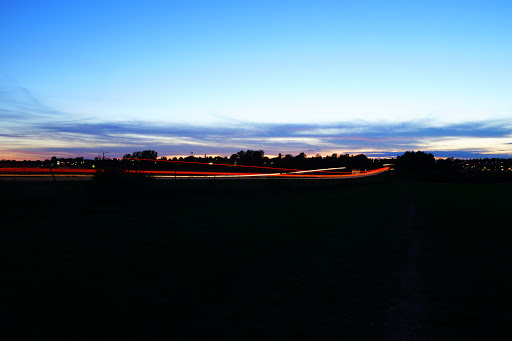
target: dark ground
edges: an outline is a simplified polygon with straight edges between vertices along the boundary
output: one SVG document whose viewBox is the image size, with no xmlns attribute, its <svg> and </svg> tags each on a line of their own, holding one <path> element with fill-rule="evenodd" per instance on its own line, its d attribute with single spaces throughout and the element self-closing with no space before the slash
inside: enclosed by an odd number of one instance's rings
<svg viewBox="0 0 512 341">
<path fill-rule="evenodd" d="M 512 276 L 510 271 L 511 183 L 491 183 L 483 184 L 400 181 L 384 178 L 378 181 L 309 183 L 285 183 L 277 181 L 241 182 L 157 182 L 144 187 L 94 186 L 92 182 L 0 182 L 2 227 L 3 272 L 6 276 L 2 290 L 2 330 L 35 340 L 52 339 L 59 335 L 75 340 L 99 338 L 191 339 L 242 340 L 254 339 L 365 340 L 424 340 L 483 339 L 506 340 L 512 336 Z"/>
</svg>

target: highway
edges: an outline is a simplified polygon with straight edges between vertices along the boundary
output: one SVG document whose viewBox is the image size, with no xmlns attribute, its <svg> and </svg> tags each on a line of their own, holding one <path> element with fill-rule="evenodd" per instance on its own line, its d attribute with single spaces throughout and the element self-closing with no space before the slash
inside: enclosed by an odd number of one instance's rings
<svg viewBox="0 0 512 341">
<path fill-rule="evenodd" d="M 159 179 L 237 179 L 257 179 L 268 178 L 291 179 L 349 179 L 372 176 L 389 171 L 389 167 L 384 167 L 372 170 L 356 172 L 340 172 L 346 167 L 337 167 L 335 168 L 313 169 L 312 170 L 278 169 L 280 172 L 275 173 L 223 172 L 182 171 L 148 170 L 126 170 L 130 173 L 141 173 L 151 175 Z M 59 169 L 39 168 L 30 168 L 13 167 L 9 168 L 0 168 L 0 180 L 17 180 L 36 181 L 41 180 L 45 181 L 52 180 L 58 181 L 85 180 L 90 180 L 98 170 L 94 169 Z"/>
</svg>

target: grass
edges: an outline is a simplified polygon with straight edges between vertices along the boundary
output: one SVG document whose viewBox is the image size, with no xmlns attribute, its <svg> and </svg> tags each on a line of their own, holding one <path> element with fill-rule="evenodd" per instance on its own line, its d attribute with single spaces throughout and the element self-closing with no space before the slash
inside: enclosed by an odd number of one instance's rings
<svg viewBox="0 0 512 341">
<path fill-rule="evenodd" d="M 512 216 L 510 209 L 512 184 L 508 183 L 472 184 L 445 184 L 419 184 L 416 189 L 419 200 L 418 228 L 421 232 L 424 253 L 423 258 L 426 281 L 432 292 L 433 311 L 431 319 L 432 325 L 445 334 L 462 336 L 466 339 L 510 339 L 512 335 L 512 294 L 510 290 L 512 286 L 512 274 L 509 270 L 512 260 L 510 248 L 510 231 Z"/>
<path fill-rule="evenodd" d="M 231 181 L 151 183 L 146 189 L 123 190 L 120 196 L 111 196 L 107 187 L 96 187 L 93 182 L 43 183 L 1 183 L 3 216 L 2 239 L 9 256 L 7 260 L 9 296 L 16 302 L 6 308 L 7 321 L 24 324 L 23 332 L 36 339 L 61 333 L 78 340 L 101 336 L 105 329 L 108 337 L 138 336 L 152 338 L 241 340 L 246 339 L 313 339 L 317 338 L 362 340 L 381 339 L 390 307 L 408 295 L 401 286 L 401 273 L 407 253 L 404 223 L 412 194 L 417 198 L 417 224 L 422 244 L 422 267 L 433 305 L 431 324 L 436 332 L 446 335 L 463 330 L 493 331 L 502 336 L 507 328 L 495 329 L 508 319 L 510 276 L 505 269 L 510 260 L 505 235 L 509 220 L 501 185 L 443 184 L 368 180 L 354 183 L 325 183 L 257 182 Z M 474 192 L 489 199 L 483 206 L 471 199 Z M 473 217 L 463 216 L 468 206 Z"/>
</svg>

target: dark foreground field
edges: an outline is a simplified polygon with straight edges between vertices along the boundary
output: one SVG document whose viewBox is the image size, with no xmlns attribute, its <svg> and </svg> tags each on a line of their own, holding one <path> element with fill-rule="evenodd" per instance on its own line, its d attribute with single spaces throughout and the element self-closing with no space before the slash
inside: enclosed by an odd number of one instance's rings
<svg viewBox="0 0 512 341">
<path fill-rule="evenodd" d="M 512 275 L 510 271 L 511 183 L 467 184 L 403 182 L 385 179 L 350 183 L 286 184 L 275 182 L 157 183 L 131 188 L 94 184 L 90 181 L 58 183 L 1 182 L 1 242 L 4 253 L 2 272 L 6 275 L 2 287 L 2 330 L 13 332 L 15 336 L 39 340 L 65 335 L 71 340 L 103 338 L 238 340 L 258 339 L 271 340 L 301 339 L 318 340 L 506 340 L 512 337 Z"/>
</svg>

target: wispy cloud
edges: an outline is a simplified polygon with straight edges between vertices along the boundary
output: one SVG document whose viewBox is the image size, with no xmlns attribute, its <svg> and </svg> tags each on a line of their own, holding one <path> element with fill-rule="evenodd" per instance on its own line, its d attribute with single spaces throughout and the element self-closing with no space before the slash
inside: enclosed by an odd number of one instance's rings
<svg viewBox="0 0 512 341">
<path fill-rule="evenodd" d="M 30 90 L 16 84 L 4 75 L 0 73 L 0 120 L 3 121 L 11 119 L 22 119 L 39 120 L 58 119 L 64 116 L 70 116 L 65 113 L 60 112 L 43 104 L 32 94 Z"/>
<path fill-rule="evenodd" d="M 202 127 L 138 121 L 140 122 L 86 122 L 62 123 L 32 122 L 16 128 L 14 132 L 0 134 L 1 143 L 17 149 L 54 152 L 60 148 L 64 151 L 76 150 L 77 154 L 97 154 L 97 150 L 108 148 L 115 150 L 112 154 L 121 154 L 142 148 L 156 149 L 161 154 L 187 154 L 191 151 L 201 154 L 229 154 L 241 149 L 264 149 L 268 154 L 305 152 L 311 154 L 364 152 L 370 154 L 384 152 L 396 155 L 406 150 L 432 150 L 450 152 L 455 156 L 471 151 L 475 156 L 493 154 L 512 155 L 512 135 L 507 127 L 511 122 L 475 122 L 439 127 L 421 126 L 411 123 L 379 123 L 367 122 L 365 127 L 358 126 L 352 132 L 346 123 L 336 123 L 332 126 L 344 126 L 343 130 L 337 127 L 300 124 L 252 124 L 250 128 L 233 126 L 226 127 L 218 126 Z M 305 130 L 316 134 L 304 134 Z"/>
<path fill-rule="evenodd" d="M 119 156 L 140 149 L 155 149 L 162 155 L 184 155 L 192 151 L 198 154 L 215 154 L 228 155 L 242 149 L 263 149 L 268 154 L 304 152 L 309 155 L 335 153 L 365 153 L 371 156 L 398 155 L 407 150 L 426 150 L 434 152 L 440 156 L 475 157 L 494 155 L 512 158 L 512 120 L 484 120 L 445 125 L 435 124 L 428 120 L 421 120 L 402 122 L 332 122 L 328 124 L 266 124 L 222 119 L 221 123 L 205 126 L 139 120 L 122 122 L 86 120 L 47 107 L 35 99 L 28 90 L 20 87 L 11 87 L 0 91 L 0 158 L 14 158 L 18 155 L 50 156 L 55 155 L 79 155 L 90 157 L 98 155 L 99 151 L 108 149 L 110 156 Z"/>
</svg>

